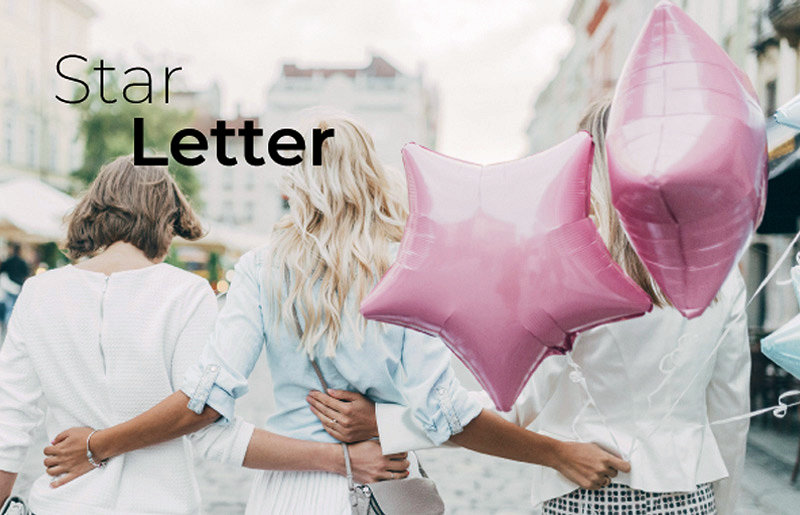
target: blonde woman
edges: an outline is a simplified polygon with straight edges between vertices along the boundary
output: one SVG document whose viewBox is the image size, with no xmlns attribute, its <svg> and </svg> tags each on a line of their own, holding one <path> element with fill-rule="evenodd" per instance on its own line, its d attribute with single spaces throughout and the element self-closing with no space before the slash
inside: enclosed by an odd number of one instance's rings
<svg viewBox="0 0 800 515">
<path fill-rule="evenodd" d="M 592 206 L 593 217 L 613 257 L 651 297 L 656 308 L 643 317 L 599 327 L 581 334 L 575 343 L 571 363 L 564 357 L 551 357 L 543 362 L 510 412 L 502 416 L 518 425 L 566 441 L 594 442 L 630 460 L 632 471 L 618 474 L 605 489 L 590 492 L 556 470 L 534 466 L 532 497 L 534 505 L 543 505 L 544 515 L 589 513 L 730 514 L 734 511 L 744 460 L 748 422 L 743 420 L 717 425 L 710 423 L 749 412 L 750 355 L 746 321 L 744 284 L 737 269 L 732 272 L 714 302 L 700 318 L 686 321 L 667 301 L 636 254 L 611 203 L 604 139 L 610 102 L 603 101 L 591 106 L 579 128 L 591 132 L 595 142 Z M 385 452 L 429 447 L 433 442 L 409 421 L 402 406 L 378 403 L 377 410 L 367 400 L 349 395 L 351 409 L 343 412 L 342 392 L 332 391 L 331 396 L 313 391 L 308 400 L 328 431 L 346 441 L 356 441 L 377 430 Z M 487 406 L 491 405 L 487 394 L 475 395 Z M 724 336 L 718 350 L 712 355 L 716 343 Z M 583 377 L 589 394 L 581 387 Z"/>
<path fill-rule="evenodd" d="M 311 362 L 316 359 L 325 379 L 333 388 L 361 393 L 374 401 L 407 405 L 429 439 L 439 443 L 449 440 L 479 451 L 553 467 L 588 489 L 599 487 L 619 470 L 628 470 L 628 464 L 591 444 L 565 443 L 524 430 L 483 409 L 458 383 L 449 364 L 450 354 L 439 340 L 398 327 L 366 322 L 357 312 L 361 300 L 391 264 L 394 243 L 401 237 L 406 216 L 403 184 L 378 161 L 370 135 L 359 125 L 346 117 L 334 116 L 318 119 L 310 126 L 334 130 L 334 137 L 324 140 L 322 166 L 313 166 L 307 156 L 287 173 L 282 192 L 289 198 L 290 211 L 274 228 L 269 246 L 246 254 L 236 266 L 236 273 L 212 338 L 180 391 L 137 419 L 96 432 L 90 441 L 93 454 L 112 463 L 120 454 L 185 433 L 192 420 L 212 421 L 219 414 L 225 420 L 233 419 L 235 400 L 247 391 L 247 380 L 261 352 L 265 350 L 273 379 L 277 411 L 268 421 L 268 429 L 282 435 L 318 442 L 335 442 L 305 403 L 307 392 L 320 384 Z M 343 514 L 351 512 L 346 479 L 328 472 L 262 472 L 255 480 L 248 503 L 247 513 L 286 513 Z M 46 451 L 61 470 L 76 473 L 86 469 L 84 442 L 91 429 L 73 429 L 60 437 L 64 439 Z M 399 468 L 394 478 L 407 476 Z M 197 417 L 194 412 L 214 414 Z"/>
<path fill-rule="evenodd" d="M 107 427 L 138 415 L 178 389 L 187 368 L 196 361 L 213 327 L 218 304 L 207 280 L 162 262 L 175 235 L 192 240 L 203 235 L 201 224 L 165 167 L 134 166 L 131 157 L 120 157 L 105 167 L 70 216 L 67 247 L 72 258 L 91 258 L 25 281 L 0 353 L 0 505 L 8 497 L 31 444 L 33 430 L 44 419 L 49 439 L 70 426 Z M 31 509 L 39 515 L 77 513 L 88 515 L 131 513 L 198 514 L 200 501 L 189 440 L 199 454 L 222 462 L 253 467 L 316 469 L 345 473 L 338 445 L 293 440 L 259 430 L 241 420 L 214 426 L 183 439 L 173 440 L 108 461 L 85 453 L 93 440 L 82 434 L 83 471 L 94 471 L 59 489 L 51 488 L 48 474 L 37 478 L 30 493 Z M 357 474 L 366 480 L 377 480 L 403 468 L 402 461 L 382 459 L 377 443 L 355 449 Z M 49 473 L 66 482 L 77 475 L 45 459 Z M 204 424 L 194 423 L 183 427 L 198 429 Z"/>
</svg>

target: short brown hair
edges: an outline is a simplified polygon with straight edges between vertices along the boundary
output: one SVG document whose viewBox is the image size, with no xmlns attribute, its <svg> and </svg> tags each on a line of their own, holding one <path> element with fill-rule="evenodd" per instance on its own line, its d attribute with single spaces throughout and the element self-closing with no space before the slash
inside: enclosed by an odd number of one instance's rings
<svg viewBox="0 0 800 515">
<path fill-rule="evenodd" d="M 121 241 L 137 246 L 149 259 L 161 258 L 167 254 L 173 237 L 177 235 L 189 240 L 195 240 L 203 236 L 202 224 L 165 166 L 140 166 L 134 165 L 132 156 L 123 156 L 102 167 L 94 181 L 68 218 L 67 250 L 71 260 L 93 255 L 116 242 Z"/>
</svg>

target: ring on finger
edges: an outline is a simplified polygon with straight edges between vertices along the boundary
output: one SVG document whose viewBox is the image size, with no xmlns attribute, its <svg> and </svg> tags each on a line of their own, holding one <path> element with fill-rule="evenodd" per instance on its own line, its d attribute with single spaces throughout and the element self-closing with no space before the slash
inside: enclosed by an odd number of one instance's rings
<svg viewBox="0 0 800 515">
<path fill-rule="evenodd" d="M 336 419 L 332 418 L 330 418 L 330 423 L 336 425 L 334 424 L 338 424 L 337 423 Z"/>
</svg>

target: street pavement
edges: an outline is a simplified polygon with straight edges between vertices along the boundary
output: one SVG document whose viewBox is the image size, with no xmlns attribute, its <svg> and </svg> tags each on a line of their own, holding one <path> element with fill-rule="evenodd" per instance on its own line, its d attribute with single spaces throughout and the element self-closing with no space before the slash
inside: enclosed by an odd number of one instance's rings
<svg viewBox="0 0 800 515">
<path fill-rule="evenodd" d="M 461 449 L 434 449 L 419 452 L 419 457 L 431 477 L 435 480 L 447 506 L 447 513 L 455 515 L 520 515 L 537 513 L 529 504 L 531 483 L 527 465 L 477 454 Z M 789 484 L 791 468 L 797 453 L 798 435 L 780 437 L 754 423 L 750 438 L 738 514 L 765 514 L 776 515 L 800 513 L 800 486 Z M 204 502 L 204 513 L 215 515 L 233 515 L 243 513 L 254 471 L 199 461 L 197 465 L 198 478 Z M 263 425 L 274 406 L 267 366 L 262 357 L 250 379 L 250 392 L 237 403 L 237 414 L 259 425 Z M 45 436 L 39 431 L 36 444 L 31 448 L 26 466 L 15 487 L 17 493 L 26 493 L 33 479 L 43 472 L 41 449 L 45 446 Z M 457 374 L 468 387 L 477 388 L 475 381 L 461 365 L 457 363 Z"/>
</svg>

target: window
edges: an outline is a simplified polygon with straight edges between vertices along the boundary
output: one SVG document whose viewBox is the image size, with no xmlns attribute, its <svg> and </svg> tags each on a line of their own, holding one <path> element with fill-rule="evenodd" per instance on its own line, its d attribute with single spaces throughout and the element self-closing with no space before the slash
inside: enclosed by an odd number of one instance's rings
<svg viewBox="0 0 800 515">
<path fill-rule="evenodd" d="M 33 124 L 29 124 L 27 132 L 27 164 L 33 169 L 36 165 L 36 158 L 38 146 L 36 126 Z"/>
<path fill-rule="evenodd" d="M 777 87 L 776 80 L 772 80 L 767 82 L 765 88 L 765 100 L 764 104 L 765 108 L 765 114 L 768 116 L 772 115 L 777 109 Z"/>
<path fill-rule="evenodd" d="M 28 69 L 26 76 L 26 82 L 27 94 L 32 95 L 36 95 L 36 80 L 35 75 L 32 69 Z"/>
<path fill-rule="evenodd" d="M 225 200 L 222 205 L 222 212 L 220 218 L 223 221 L 227 223 L 233 223 L 235 219 L 233 209 L 233 204 L 231 200 Z"/>
<path fill-rule="evenodd" d="M 6 56 L 3 65 L 5 73 L 5 87 L 9 92 L 13 93 L 16 87 L 16 83 L 14 71 L 14 66 L 12 61 L 10 57 Z"/>
<path fill-rule="evenodd" d="M 12 119 L 10 119 L 10 114 L 8 119 L 6 120 L 3 133 L 3 147 L 4 157 L 7 162 L 13 162 L 14 144 L 14 124 Z"/>
<path fill-rule="evenodd" d="M 58 172 L 58 141 L 54 133 L 51 132 L 48 139 L 50 145 L 49 162 L 48 167 L 51 172 Z"/>
<path fill-rule="evenodd" d="M 255 218 L 255 205 L 253 201 L 248 201 L 245 205 L 245 223 L 252 223 Z"/>
</svg>

